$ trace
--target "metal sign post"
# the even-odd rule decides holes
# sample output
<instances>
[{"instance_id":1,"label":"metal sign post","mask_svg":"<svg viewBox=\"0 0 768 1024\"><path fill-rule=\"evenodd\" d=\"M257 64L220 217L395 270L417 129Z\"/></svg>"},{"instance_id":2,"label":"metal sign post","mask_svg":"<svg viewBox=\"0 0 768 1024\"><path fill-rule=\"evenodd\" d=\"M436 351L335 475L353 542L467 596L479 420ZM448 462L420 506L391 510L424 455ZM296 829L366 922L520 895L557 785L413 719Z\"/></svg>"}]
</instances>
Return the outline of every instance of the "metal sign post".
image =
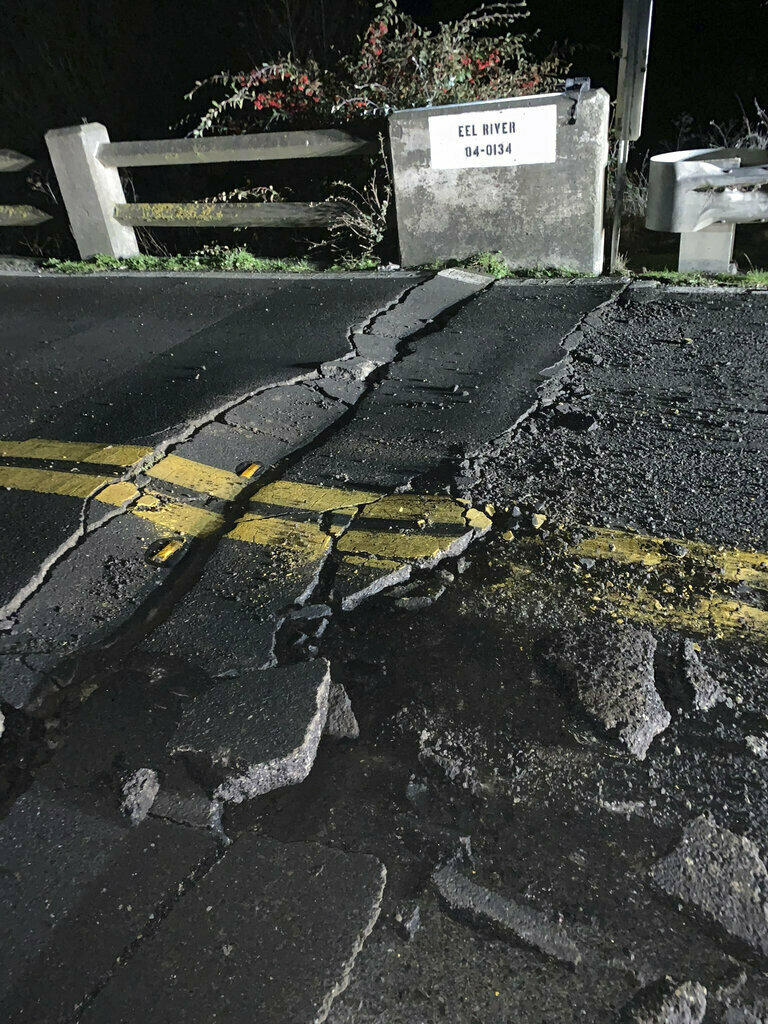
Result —
<instances>
[{"instance_id":1,"label":"metal sign post","mask_svg":"<svg viewBox=\"0 0 768 1024\"><path fill-rule=\"evenodd\" d=\"M616 127L619 138L610 259L610 271L615 272L618 255L621 221L630 142L638 139L641 131L653 8L653 0L624 0L620 64L616 106Z\"/></svg>"}]
</instances>

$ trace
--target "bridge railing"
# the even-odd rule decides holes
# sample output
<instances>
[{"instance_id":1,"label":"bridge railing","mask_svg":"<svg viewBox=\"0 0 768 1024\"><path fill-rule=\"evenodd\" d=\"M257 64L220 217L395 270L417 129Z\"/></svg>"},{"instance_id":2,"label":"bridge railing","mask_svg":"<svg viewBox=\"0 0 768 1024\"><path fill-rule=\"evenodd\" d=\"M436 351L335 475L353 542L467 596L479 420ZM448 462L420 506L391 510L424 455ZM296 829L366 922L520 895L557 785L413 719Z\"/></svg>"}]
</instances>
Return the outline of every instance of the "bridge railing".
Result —
<instances>
[{"instance_id":1,"label":"bridge railing","mask_svg":"<svg viewBox=\"0 0 768 1024\"><path fill-rule=\"evenodd\" d=\"M32 206L23 204L9 205L0 204L0 227L24 227L38 225L51 219L49 215ZM23 170L34 162L32 158L8 149L0 149L0 173L11 173Z\"/></svg>"},{"instance_id":2,"label":"bridge railing","mask_svg":"<svg viewBox=\"0 0 768 1024\"><path fill-rule=\"evenodd\" d=\"M45 137L69 219L70 226L82 258L99 253L122 257L139 254L135 227L322 227L333 223L340 210L334 203L267 203L227 202L127 203L117 168L148 166L326 158L368 154L372 144L338 129L281 132L186 139L110 142L106 127L95 122L49 131Z\"/></svg>"}]
</instances>

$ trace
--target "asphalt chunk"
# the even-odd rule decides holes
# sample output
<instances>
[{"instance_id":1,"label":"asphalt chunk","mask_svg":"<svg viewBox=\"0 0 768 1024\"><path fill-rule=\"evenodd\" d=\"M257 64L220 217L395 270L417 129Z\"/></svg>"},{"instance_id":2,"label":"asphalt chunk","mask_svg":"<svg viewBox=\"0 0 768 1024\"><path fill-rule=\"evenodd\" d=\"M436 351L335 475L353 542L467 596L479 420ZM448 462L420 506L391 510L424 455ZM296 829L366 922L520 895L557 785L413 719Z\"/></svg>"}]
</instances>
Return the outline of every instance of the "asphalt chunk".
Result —
<instances>
[{"instance_id":1,"label":"asphalt chunk","mask_svg":"<svg viewBox=\"0 0 768 1024\"><path fill-rule=\"evenodd\" d=\"M577 966L582 958L577 946L568 936L562 926L552 923L544 914L491 891L469 880L454 867L447 865L436 871L431 878L441 899L451 914L460 918L466 918L476 925L487 927L506 938L516 940L545 954L573 966Z\"/></svg>"},{"instance_id":2,"label":"asphalt chunk","mask_svg":"<svg viewBox=\"0 0 768 1024\"><path fill-rule=\"evenodd\" d=\"M697 982L686 981L680 984L667 977L658 980L646 986L637 993L622 1008L617 1017L617 1024L701 1024L707 1009L707 989Z\"/></svg>"},{"instance_id":3,"label":"asphalt chunk","mask_svg":"<svg viewBox=\"0 0 768 1024\"><path fill-rule=\"evenodd\" d=\"M764 955L768 955L768 871L757 847L752 841L717 825L711 816L703 815L693 820L686 828L680 844L664 859L655 865L650 874L654 883L671 897L693 906L721 926L731 935L742 940Z\"/></svg>"},{"instance_id":4,"label":"asphalt chunk","mask_svg":"<svg viewBox=\"0 0 768 1024\"><path fill-rule=\"evenodd\" d=\"M0 1020L49 1024L71 1019L77 1006L104 980L125 948L142 932L159 906L176 896L184 882L213 856L215 847L210 834L151 820L133 828L121 821L116 813L110 818L92 811L93 800L61 796L36 784L18 800L0 826L3 871L0 876Z\"/></svg>"},{"instance_id":5,"label":"asphalt chunk","mask_svg":"<svg viewBox=\"0 0 768 1024\"><path fill-rule=\"evenodd\" d=\"M157 772L149 768L139 768L126 781L123 787L123 800L120 808L130 819L133 825L138 825L147 817L159 792L160 786Z\"/></svg>"},{"instance_id":6,"label":"asphalt chunk","mask_svg":"<svg viewBox=\"0 0 768 1024\"><path fill-rule=\"evenodd\" d=\"M358 739L360 730L351 703L348 693L340 683L331 680L328 702L328 712L325 727L325 733L336 739Z\"/></svg>"},{"instance_id":7,"label":"asphalt chunk","mask_svg":"<svg viewBox=\"0 0 768 1024\"><path fill-rule=\"evenodd\" d=\"M625 625L593 623L578 631L563 632L551 643L545 654L546 661L563 677L580 706L609 732L617 732L618 738L634 757L643 760L654 737L667 728L671 719L655 687L654 656L656 641L650 633Z\"/></svg>"},{"instance_id":8,"label":"asphalt chunk","mask_svg":"<svg viewBox=\"0 0 768 1024\"><path fill-rule=\"evenodd\" d=\"M328 662L319 660L245 674L237 679L223 681L189 705L169 746L172 754L184 757L210 771L216 780L215 799L235 803L303 780L311 769L327 716L330 673Z\"/></svg>"},{"instance_id":9,"label":"asphalt chunk","mask_svg":"<svg viewBox=\"0 0 768 1024\"><path fill-rule=\"evenodd\" d=\"M165 1024L169 1021L203 1024L219 1021L273 1024L318 1024L326 1019L333 999L346 987L355 960L379 914L386 875L383 865L372 856L348 854L311 844L282 844L252 833L236 842L193 891L180 901L151 937L141 944L133 958L110 979L81 1017L82 1024Z\"/></svg>"},{"instance_id":10,"label":"asphalt chunk","mask_svg":"<svg viewBox=\"0 0 768 1024\"><path fill-rule=\"evenodd\" d=\"M725 694L720 684L709 672L697 650L697 646L691 639L685 639L682 646L683 670L685 680L693 693L694 707L699 710L709 710L719 702L725 700Z\"/></svg>"}]
</instances>

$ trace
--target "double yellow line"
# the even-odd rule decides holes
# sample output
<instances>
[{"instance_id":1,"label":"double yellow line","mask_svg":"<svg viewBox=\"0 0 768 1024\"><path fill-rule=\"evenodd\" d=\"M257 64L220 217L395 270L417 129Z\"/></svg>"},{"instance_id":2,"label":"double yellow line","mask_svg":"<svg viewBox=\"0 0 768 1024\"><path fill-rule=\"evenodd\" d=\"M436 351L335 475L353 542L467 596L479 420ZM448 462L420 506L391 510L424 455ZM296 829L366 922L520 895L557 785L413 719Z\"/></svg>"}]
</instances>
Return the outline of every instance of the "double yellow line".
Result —
<instances>
[{"instance_id":1,"label":"double yellow line","mask_svg":"<svg viewBox=\"0 0 768 1024\"><path fill-rule=\"evenodd\" d=\"M236 541L286 549L293 556L312 561L324 555L330 544L330 534L310 518L333 512L354 514L365 505L360 522L339 541L339 550L345 557L386 569L391 564L433 558L473 526L481 530L490 526L490 520L477 510L469 510L466 504L444 495L407 495L383 496L379 493L280 480L262 486L250 499L247 510L223 536ZM162 538L202 538L222 532L225 522L224 516L216 510L178 500L156 490L140 490L131 480L118 480L104 471L111 467L124 473L141 471L150 478L226 502L236 499L252 484L253 464L241 475L170 454L149 465L152 448L32 439L0 442L0 458L73 464L71 470L0 464L0 486L14 490L61 495L118 507L152 524ZM162 561L178 549L169 545L154 556ZM348 523L330 529L330 533L343 531ZM88 472L88 466L100 466L101 472Z\"/></svg>"}]
</instances>

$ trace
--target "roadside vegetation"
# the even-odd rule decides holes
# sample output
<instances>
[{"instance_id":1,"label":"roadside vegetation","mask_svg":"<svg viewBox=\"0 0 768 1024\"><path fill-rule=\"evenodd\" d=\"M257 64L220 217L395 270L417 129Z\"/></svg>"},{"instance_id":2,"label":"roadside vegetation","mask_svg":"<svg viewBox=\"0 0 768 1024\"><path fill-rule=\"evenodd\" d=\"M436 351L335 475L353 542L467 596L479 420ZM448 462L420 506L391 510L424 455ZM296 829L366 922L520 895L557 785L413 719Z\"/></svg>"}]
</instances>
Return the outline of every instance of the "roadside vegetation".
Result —
<instances>
[{"instance_id":1,"label":"roadside vegetation","mask_svg":"<svg viewBox=\"0 0 768 1024\"><path fill-rule=\"evenodd\" d=\"M224 70L196 82L185 98L191 112L177 127L194 137L301 129L343 128L373 143L371 158L332 162L314 179L305 167L280 167L280 180L268 184L258 179L259 167L244 179L236 168L228 177L213 178L206 202L332 202L341 211L335 223L321 232L264 234L247 228L218 231L211 245L211 232L137 229L142 255L123 260L102 256L83 261L64 258L73 248L53 172L34 169L26 178L38 204L55 218L46 228L25 233L20 243L49 270L70 274L106 271L233 271L254 273L375 270L398 261L393 184L386 138L386 117L395 110L559 91L570 69L568 48L546 50L529 27L527 0L486 3L465 16L427 28L399 9L397 0L338 0L334 21L327 19L325 5L308 5L300 18L291 4L266 3L249 28L254 33L269 25L268 60L236 70ZM632 155L622 217L620 273L690 284L734 283L765 288L765 272L753 269L728 279L676 274L677 240L645 229L649 161L652 153L636 146ZM727 123L699 124L683 113L654 151L716 146L768 148L768 112L755 100L753 109L741 108L740 116ZM500 253L486 253L440 265L466 265L497 277L574 277L560 268L509 269ZM736 258L743 265L768 266L768 228L739 227ZM615 144L609 158L606 195L606 230L610 233L616 166ZM141 177L121 172L128 201L141 201Z\"/></svg>"},{"instance_id":2,"label":"roadside vegetation","mask_svg":"<svg viewBox=\"0 0 768 1024\"><path fill-rule=\"evenodd\" d=\"M311 243L311 250L338 263L394 259L396 249L392 177L384 140L387 116L394 110L545 93L559 90L571 66L555 49L542 58L535 55L534 34L521 31L521 24L528 16L526 0L488 3L459 19L441 22L435 29L425 28L398 8L396 0L376 4L371 20L351 50L321 62L312 53L279 55L257 67L221 72L196 83L186 98L201 111L190 118L192 136L309 128L341 127L380 142L368 166L347 164L346 178L325 182L323 199L341 206L341 218L321 240ZM224 193L220 198L225 202L235 195Z\"/></svg>"},{"instance_id":3,"label":"roadside vegetation","mask_svg":"<svg viewBox=\"0 0 768 1024\"><path fill-rule=\"evenodd\" d=\"M378 260L367 258L349 259L338 261L319 261L302 258L272 258L256 256L244 248L230 248L223 246L211 246L191 255L160 256L144 255L122 259L99 254L86 260L47 259L41 265L41 269L68 275L78 275L111 272L167 272L188 273L204 272L289 273L366 272L387 270ZM567 268L548 267L510 268L500 253L485 252L460 260L439 261L414 269L435 272L453 267L458 267L490 275L496 279L575 279L590 276ZM733 286L754 289L768 289L768 270L753 269L737 275L710 275L664 270L625 271L623 276L683 286Z\"/></svg>"}]
</instances>

